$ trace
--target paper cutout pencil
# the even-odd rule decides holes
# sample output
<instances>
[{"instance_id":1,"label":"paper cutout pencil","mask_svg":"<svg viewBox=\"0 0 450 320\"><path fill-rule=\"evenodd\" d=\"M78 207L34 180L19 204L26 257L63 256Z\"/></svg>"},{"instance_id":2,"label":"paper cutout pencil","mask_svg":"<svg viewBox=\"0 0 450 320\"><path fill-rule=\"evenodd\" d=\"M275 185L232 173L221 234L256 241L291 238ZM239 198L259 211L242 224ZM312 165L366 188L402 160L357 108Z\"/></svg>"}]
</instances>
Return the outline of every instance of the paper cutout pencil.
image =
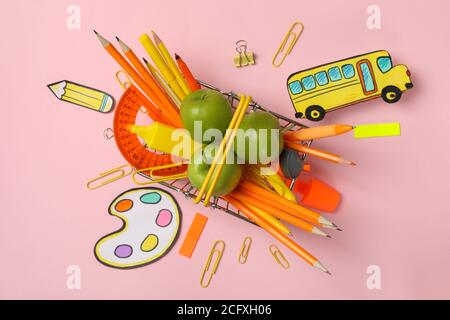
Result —
<instances>
[{"instance_id":1,"label":"paper cutout pencil","mask_svg":"<svg viewBox=\"0 0 450 320\"><path fill-rule=\"evenodd\" d=\"M68 102L84 107L97 111L104 113L110 112L114 105L114 101L113 97L106 93L102 91L69 81L64 80L59 82L58 82L47 85L48 87L58 99L64 101Z\"/></svg>"}]
</instances>

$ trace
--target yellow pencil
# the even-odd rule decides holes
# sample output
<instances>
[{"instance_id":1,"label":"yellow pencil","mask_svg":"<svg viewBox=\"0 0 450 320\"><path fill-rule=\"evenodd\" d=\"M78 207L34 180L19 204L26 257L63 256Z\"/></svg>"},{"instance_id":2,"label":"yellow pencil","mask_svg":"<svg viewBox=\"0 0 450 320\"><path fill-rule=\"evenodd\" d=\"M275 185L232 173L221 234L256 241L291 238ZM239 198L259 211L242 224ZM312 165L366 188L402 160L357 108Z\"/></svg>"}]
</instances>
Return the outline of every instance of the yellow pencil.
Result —
<instances>
[{"instance_id":1,"label":"yellow pencil","mask_svg":"<svg viewBox=\"0 0 450 320\"><path fill-rule=\"evenodd\" d=\"M190 93L191 91L188 86L186 81L177 66L177 65L173 59L167 48L160 38L158 37L156 33L152 31L153 36L155 43L169 68L175 76L178 83L179 84L186 95Z\"/></svg>"},{"instance_id":2,"label":"yellow pencil","mask_svg":"<svg viewBox=\"0 0 450 320\"><path fill-rule=\"evenodd\" d=\"M184 92L178 83L174 74L168 67L165 62L158 50L150 38L147 34L142 34L139 40L161 73L163 77L167 82L181 101L185 96Z\"/></svg>"},{"instance_id":3,"label":"yellow pencil","mask_svg":"<svg viewBox=\"0 0 450 320\"><path fill-rule=\"evenodd\" d=\"M156 68L149 63L144 57L143 60L151 74L157 81L162 89L169 95L172 100L177 106L179 108L181 105L181 101L176 95L165 80L164 79Z\"/></svg>"},{"instance_id":4,"label":"yellow pencil","mask_svg":"<svg viewBox=\"0 0 450 320\"><path fill-rule=\"evenodd\" d=\"M49 89L53 92L58 99L91 109L97 111L105 113L110 112L114 105L114 99L108 94L102 91L69 81L64 80L59 82L50 84L48 85Z\"/></svg>"},{"instance_id":5,"label":"yellow pencil","mask_svg":"<svg viewBox=\"0 0 450 320\"><path fill-rule=\"evenodd\" d=\"M269 223L280 231L289 235L292 235L291 231L280 221L276 218L257 207L252 205L249 203L245 204L256 214L257 214Z\"/></svg>"}]
</instances>

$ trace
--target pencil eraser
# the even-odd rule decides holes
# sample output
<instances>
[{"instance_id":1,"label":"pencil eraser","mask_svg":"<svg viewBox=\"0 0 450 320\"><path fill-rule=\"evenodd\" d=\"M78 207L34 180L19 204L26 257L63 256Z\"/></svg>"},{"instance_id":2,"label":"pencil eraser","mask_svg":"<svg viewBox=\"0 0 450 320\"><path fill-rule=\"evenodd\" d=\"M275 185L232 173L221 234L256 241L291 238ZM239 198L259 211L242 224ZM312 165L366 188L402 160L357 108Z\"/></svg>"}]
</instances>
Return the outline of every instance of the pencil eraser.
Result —
<instances>
[{"instance_id":1,"label":"pencil eraser","mask_svg":"<svg viewBox=\"0 0 450 320\"><path fill-rule=\"evenodd\" d=\"M361 125L357 126L354 130L354 137L357 138L386 137L384 136L400 136L401 134L400 123L384 123L380 124L375 124Z\"/></svg>"}]
</instances>

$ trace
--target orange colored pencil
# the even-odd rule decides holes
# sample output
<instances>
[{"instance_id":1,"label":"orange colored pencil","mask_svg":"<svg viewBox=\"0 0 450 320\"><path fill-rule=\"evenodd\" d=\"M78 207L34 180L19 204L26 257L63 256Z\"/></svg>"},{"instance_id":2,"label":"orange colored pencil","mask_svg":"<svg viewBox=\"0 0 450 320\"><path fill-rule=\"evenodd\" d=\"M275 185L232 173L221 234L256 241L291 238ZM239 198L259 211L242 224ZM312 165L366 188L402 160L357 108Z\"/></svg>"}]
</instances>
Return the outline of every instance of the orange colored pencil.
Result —
<instances>
[{"instance_id":1,"label":"orange colored pencil","mask_svg":"<svg viewBox=\"0 0 450 320\"><path fill-rule=\"evenodd\" d=\"M233 205L243 212L244 215L269 233L286 246L312 266L322 271L331 274L319 261L319 260L280 231L276 229L260 217L254 213L246 206L243 203L229 195L224 197L228 201Z\"/></svg>"},{"instance_id":2,"label":"orange colored pencil","mask_svg":"<svg viewBox=\"0 0 450 320\"><path fill-rule=\"evenodd\" d=\"M264 203L277 209L290 214L303 220L316 224L320 225L327 228L338 229L336 225L323 217L319 214L296 203L292 201L286 199L272 192L247 181L242 180L238 186L235 190L240 191Z\"/></svg>"},{"instance_id":3,"label":"orange colored pencil","mask_svg":"<svg viewBox=\"0 0 450 320\"><path fill-rule=\"evenodd\" d=\"M171 116L170 118L174 121L177 127L182 127L182 125L178 110L170 99L164 91L160 87L150 73L141 62L132 50L122 41L117 37L116 38L123 52L128 59L134 67L139 73L146 83L150 88L153 95L149 98L156 100L155 102L159 105L164 107Z\"/></svg>"},{"instance_id":4,"label":"orange colored pencil","mask_svg":"<svg viewBox=\"0 0 450 320\"><path fill-rule=\"evenodd\" d=\"M152 91L141 77L128 62L117 50L111 43L94 30L94 32L104 48L112 57L125 71L135 82L144 92L147 96L151 98L154 96ZM159 109L159 115L165 119L170 119L170 117L165 115L163 109ZM165 123L173 124L172 121L167 122ZM154 106L152 103L150 107ZM151 116L156 114L153 113Z\"/></svg>"},{"instance_id":5,"label":"orange colored pencil","mask_svg":"<svg viewBox=\"0 0 450 320\"><path fill-rule=\"evenodd\" d=\"M284 134L284 138L291 141L302 140L310 140L317 139L339 135L345 133L354 129L354 127L350 125L343 125L339 124L337 125L333 125L321 126L309 128L305 128L294 131L289 131Z\"/></svg>"},{"instance_id":6,"label":"orange colored pencil","mask_svg":"<svg viewBox=\"0 0 450 320\"><path fill-rule=\"evenodd\" d=\"M175 58L179 68L181 72L188 84L191 90L194 91L201 89L201 85L199 83L194 77L190 70L182 58L177 54L175 54Z\"/></svg>"},{"instance_id":7,"label":"orange colored pencil","mask_svg":"<svg viewBox=\"0 0 450 320\"><path fill-rule=\"evenodd\" d=\"M296 143L289 141L285 141L284 146L287 148L291 149L313 156L329 161L339 164L357 165L353 162L345 159L338 155L333 154L328 152L316 149L309 147Z\"/></svg>"},{"instance_id":8,"label":"orange colored pencil","mask_svg":"<svg viewBox=\"0 0 450 320\"><path fill-rule=\"evenodd\" d=\"M231 196L244 203L250 203L254 206L275 217L293 225L307 232L326 237L331 237L325 233L315 226L300 219L291 215L285 213L271 206L265 204L255 199L250 196L240 192L235 191L231 193Z\"/></svg>"}]
</instances>

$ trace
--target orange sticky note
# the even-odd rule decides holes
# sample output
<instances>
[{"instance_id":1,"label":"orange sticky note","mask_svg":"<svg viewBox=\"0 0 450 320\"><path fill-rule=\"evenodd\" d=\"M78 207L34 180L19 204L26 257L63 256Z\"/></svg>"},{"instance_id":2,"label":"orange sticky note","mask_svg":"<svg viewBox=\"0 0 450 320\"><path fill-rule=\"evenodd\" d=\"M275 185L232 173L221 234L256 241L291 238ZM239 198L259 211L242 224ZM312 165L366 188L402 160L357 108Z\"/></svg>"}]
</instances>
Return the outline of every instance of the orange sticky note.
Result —
<instances>
[{"instance_id":1,"label":"orange sticky note","mask_svg":"<svg viewBox=\"0 0 450 320\"><path fill-rule=\"evenodd\" d=\"M208 219L206 216L196 213L194 218L186 235L182 245L178 253L186 257L191 258L192 254L201 235Z\"/></svg>"}]
</instances>

